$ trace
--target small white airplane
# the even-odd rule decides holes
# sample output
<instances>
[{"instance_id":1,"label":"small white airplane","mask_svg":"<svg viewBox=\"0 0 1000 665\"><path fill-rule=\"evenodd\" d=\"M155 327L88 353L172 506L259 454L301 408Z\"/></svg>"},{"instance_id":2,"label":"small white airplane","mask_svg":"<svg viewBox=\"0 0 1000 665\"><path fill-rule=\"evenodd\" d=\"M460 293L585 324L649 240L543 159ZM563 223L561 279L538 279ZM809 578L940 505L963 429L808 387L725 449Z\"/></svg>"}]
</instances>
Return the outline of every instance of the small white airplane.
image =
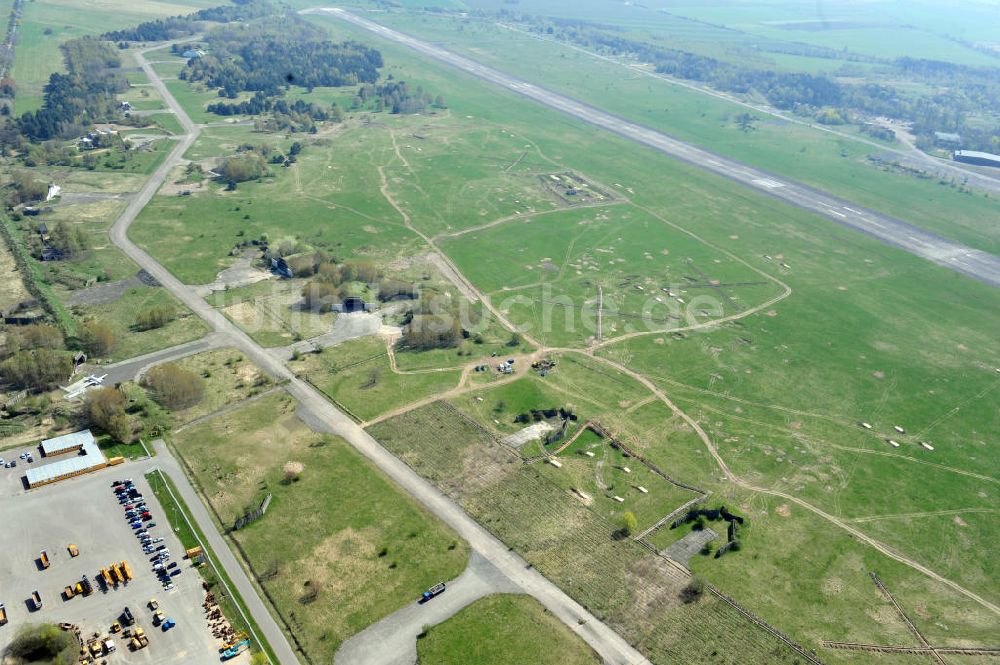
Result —
<instances>
[{"instance_id":1,"label":"small white airplane","mask_svg":"<svg viewBox=\"0 0 1000 665\"><path fill-rule=\"evenodd\" d=\"M106 374L99 377L92 374L66 387L61 387L66 393L65 400L73 400L78 398L84 394L89 388L101 386L108 374Z\"/></svg>"}]
</instances>

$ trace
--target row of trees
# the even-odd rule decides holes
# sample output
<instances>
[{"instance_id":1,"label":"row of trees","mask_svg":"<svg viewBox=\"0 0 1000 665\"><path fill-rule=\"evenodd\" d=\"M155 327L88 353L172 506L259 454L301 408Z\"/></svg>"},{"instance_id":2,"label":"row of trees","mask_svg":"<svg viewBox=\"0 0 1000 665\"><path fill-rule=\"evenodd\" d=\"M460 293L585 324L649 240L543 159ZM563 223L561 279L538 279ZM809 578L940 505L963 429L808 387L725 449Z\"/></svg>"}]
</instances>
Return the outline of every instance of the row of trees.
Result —
<instances>
[{"instance_id":1,"label":"row of trees","mask_svg":"<svg viewBox=\"0 0 1000 665\"><path fill-rule=\"evenodd\" d=\"M227 23L233 21L243 21L265 16L276 10L268 0L250 0L229 5L206 8L188 15L170 17L141 23L132 27L105 33L101 39L118 42L137 41L166 41L191 35L204 30L204 22L212 22ZM182 45L174 45L174 52L181 52L186 48Z\"/></svg>"},{"instance_id":2,"label":"row of trees","mask_svg":"<svg viewBox=\"0 0 1000 665\"><path fill-rule=\"evenodd\" d=\"M851 112L892 117L912 121L917 136L930 137L935 130L962 134L964 148L1000 151L1000 127L969 118L973 116L991 117L1000 104L1000 78L997 67L977 67L909 57L879 61L887 72L885 80L903 80L946 92L922 94L903 93L893 85L870 82L857 84L837 81L828 76L754 68L699 54L631 39L596 25L577 20L518 16L508 13L504 17L523 22L528 29L608 54L631 57L653 64L657 72L706 84L720 90L741 94L761 94L775 107L813 116L826 124L841 124L850 120ZM854 58L841 51L816 53L810 46L808 56L872 60L861 56Z\"/></svg>"},{"instance_id":3,"label":"row of trees","mask_svg":"<svg viewBox=\"0 0 1000 665\"><path fill-rule=\"evenodd\" d=\"M46 140L59 137L66 138L84 133L85 128L96 121L117 119L121 115L116 95L128 88L128 82L120 72L120 62L117 51L109 45L91 37L66 41L62 46L67 73L52 73L44 89L44 102L41 109L21 115L16 121L16 127L21 134L32 140Z\"/></svg>"},{"instance_id":4,"label":"row of trees","mask_svg":"<svg viewBox=\"0 0 1000 665\"><path fill-rule=\"evenodd\" d=\"M55 326L43 324L9 327L3 351L3 359L0 363L0 380L17 388L33 390L53 388L70 376L73 369L73 354L65 349L65 343L62 332Z\"/></svg>"},{"instance_id":5,"label":"row of trees","mask_svg":"<svg viewBox=\"0 0 1000 665\"><path fill-rule=\"evenodd\" d=\"M386 83L377 85L369 84L360 86L354 105L357 108L370 108L378 113L387 109L394 114L411 114L420 112L429 107L433 107L442 109L447 108L444 98L438 95L435 99L420 86L413 91L405 81L388 80Z\"/></svg>"},{"instance_id":6,"label":"row of trees","mask_svg":"<svg viewBox=\"0 0 1000 665\"><path fill-rule=\"evenodd\" d=\"M233 103L219 102L206 106L209 112L224 116L239 115L255 115L272 114L273 129L303 132L316 132L316 122L330 121L340 123L343 119L343 112L335 103L327 107L299 99L292 102L279 98L269 97L261 91L257 91L249 100Z\"/></svg>"}]
</instances>

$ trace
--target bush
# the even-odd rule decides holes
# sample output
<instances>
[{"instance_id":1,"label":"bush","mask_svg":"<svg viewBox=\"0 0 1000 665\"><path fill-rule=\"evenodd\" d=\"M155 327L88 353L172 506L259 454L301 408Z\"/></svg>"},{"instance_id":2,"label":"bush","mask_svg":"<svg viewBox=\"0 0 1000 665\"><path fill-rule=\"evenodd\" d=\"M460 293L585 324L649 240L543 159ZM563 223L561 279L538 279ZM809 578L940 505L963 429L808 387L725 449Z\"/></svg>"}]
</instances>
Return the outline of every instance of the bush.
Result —
<instances>
[{"instance_id":1,"label":"bush","mask_svg":"<svg viewBox=\"0 0 1000 665\"><path fill-rule=\"evenodd\" d=\"M72 353L45 348L40 348L17 353L0 364L0 379L10 383L16 387L31 390L50 389L65 381L71 376L73 369Z\"/></svg>"},{"instance_id":2,"label":"bush","mask_svg":"<svg viewBox=\"0 0 1000 665\"><path fill-rule=\"evenodd\" d=\"M304 466L301 462L289 461L283 467L283 484L289 484L299 481L304 470Z\"/></svg>"},{"instance_id":3,"label":"bush","mask_svg":"<svg viewBox=\"0 0 1000 665\"><path fill-rule=\"evenodd\" d=\"M53 665L69 665L76 662L76 642L73 636L52 624L26 625L14 638L3 655L11 658L14 663L45 663Z\"/></svg>"},{"instance_id":4,"label":"bush","mask_svg":"<svg viewBox=\"0 0 1000 665\"><path fill-rule=\"evenodd\" d=\"M151 393L156 401L167 408L174 410L179 410L189 408L200 402L204 395L205 386L202 378L173 364L168 363L154 367L148 371L143 380L143 384Z\"/></svg>"},{"instance_id":5,"label":"bush","mask_svg":"<svg viewBox=\"0 0 1000 665\"><path fill-rule=\"evenodd\" d=\"M116 340L113 330L108 326L102 323L95 321L89 321L82 324L78 330L78 334L82 348L88 355L102 357L108 355L114 347Z\"/></svg>"},{"instance_id":6,"label":"bush","mask_svg":"<svg viewBox=\"0 0 1000 665\"><path fill-rule=\"evenodd\" d=\"M125 395L119 390L109 387L91 389L86 394L84 402L84 412L91 425L110 434L113 438L127 444L135 439L136 423L126 412L127 401Z\"/></svg>"},{"instance_id":7,"label":"bush","mask_svg":"<svg viewBox=\"0 0 1000 665\"><path fill-rule=\"evenodd\" d=\"M139 331L145 331L163 327L176 317L176 311L171 305L157 305L140 313L136 319L135 328Z\"/></svg>"},{"instance_id":8,"label":"bush","mask_svg":"<svg viewBox=\"0 0 1000 665\"><path fill-rule=\"evenodd\" d=\"M23 326L8 328L7 347L7 352L13 354L21 350L45 348L52 349L64 349L64 342L62 333L57 327L46 324L34 324Z\"/></svg>"},{"instance_id":9,"label":"bush","mask_svg":"<svg viewBox=\"0 0 1000 665\"><path fill-rule=\"evenodd\" d=\"M705 588L705 582L700 576L694 575L681 591L680 596L681 600L686 604L693 603L697 601L703 596Z\"/></svg>"},{"instance_id":10,"label":"bush","mask_svg":"<svg viewBox=\"0 0 1000 665\"><path fill-rule=\"evenodd\" d=\"M625 511L622 516L622 532L624 536L628 537L634 534L638 528L638 521L636 515L631 511Z\"/></svg>"},{"instance_id":11,"label":"bush","mask_svg":"<svg viewBox=\"0 0 1000 665\"><path fill-rule=\"evenodd\" d=\"M267 171L265 158L255 152L249 151L244 153L226 158L218 171L224 180L231 185L261 178Z\"/></svg>"},{"instance_id":12,"label":"bush","mask_svg":"<svg viewBox=\"0 0 1000 665\"><path fill-rule=\"evenodd\" d=\"M409 324L404 327L401 342L404 347L416 350L425 350L443 348L452 348L458 346L462 340L462 330L458 319L447 314L442 315L415 315Z\"/></svg>"}]
</instances>

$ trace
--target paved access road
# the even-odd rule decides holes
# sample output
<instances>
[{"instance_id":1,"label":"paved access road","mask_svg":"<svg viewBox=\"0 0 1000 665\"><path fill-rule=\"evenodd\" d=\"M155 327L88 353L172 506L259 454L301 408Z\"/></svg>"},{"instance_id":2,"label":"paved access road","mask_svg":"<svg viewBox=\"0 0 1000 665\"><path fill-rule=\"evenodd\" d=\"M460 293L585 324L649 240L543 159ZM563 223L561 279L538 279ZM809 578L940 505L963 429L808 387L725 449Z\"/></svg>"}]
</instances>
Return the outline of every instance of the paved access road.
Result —
<instances>
[{"instance_id":1,"label":"paved access road","mask_svg":"<svg viewBox=\"0 0 1000 665\"><path fill-rule=\"evenodd\" d=\"M472 551L467 569L456 579L448 582L444 593L425 603L415 601L345 641L335 654L334 665L373 665L372 654L379 654L378 665L417 665L416 639L425 626L434 626L451 617L478 599L494 593L520 593L520 589L478 553Z\"/></svg>"},{"instance_id":2,"label":"paved access road","mask_svg":"<svg viewBox=\"0 0 1000 665\"><path fill-rule=\"evenodd\" d=\"M657 150L685 162L738 182L759 191L865 233L883 242L1000 289L1000 257L950 241L900 220L875 212L813 188L713 153L533 84L516 78L435 45L386 27L340 8L305 9L303 13L331 15L366 29L385 39L399 43L425 55L531 99L549 107Z\"/></svg>"},{"instance_id":3,"label":"paved access road","mask_svg":"<svg viewBox=\"0 0 1000 665\"><path fill-rule=\"evenodd\" d=\"M287 390L299 403L299 410L310 424L342 437L368 458L396 483L470 544L473 549L524 592L533 596L582 638L610 665L648 664L648 660L617 634L539 573L471 518L455 503L385 449L366 432L309 385L295 377L282 361L256 343L198 295L195 289L184 284L127 237L128 228L159 188L174 167L183 162L183 155L194 142L200 131L176 100L144 57L144 51L135 54L141 67L169 107L173 110L186 133L114 224L110 233L111 241L192 311L212 326L221 345L238 349L276 380L284 381ZM251 588L245 592L244 599L283 665L291 665L298 662L290 645L271 615ZM217 554L232 579L246 576L236 560L226 561L225 553L231 554L223 542ZM218 535L213 528L204 528L210 541ZM199 500L191 500L192 512L203 506ZM372 665L380 664L376 654L371 661Z\"/></svg>"}]
</instances>

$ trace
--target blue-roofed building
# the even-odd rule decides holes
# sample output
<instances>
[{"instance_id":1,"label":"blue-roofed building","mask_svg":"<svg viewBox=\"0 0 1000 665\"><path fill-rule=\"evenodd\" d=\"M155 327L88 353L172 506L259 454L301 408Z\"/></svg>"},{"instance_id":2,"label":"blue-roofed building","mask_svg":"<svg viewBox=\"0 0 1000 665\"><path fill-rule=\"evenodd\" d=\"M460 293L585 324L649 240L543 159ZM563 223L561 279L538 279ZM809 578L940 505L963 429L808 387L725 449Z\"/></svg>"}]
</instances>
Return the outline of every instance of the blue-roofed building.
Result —
<instances>
[{"instance_id":1,"label":"blue-roofed building","mask_svg":"<svg viewBox=\"0 0 1000 665\"><path fill-rule=\"evenodd\" d=\"M966 150L956 150L953 155L954 160L970 164L994 167L1000 167L1000 155L978 151Z\"/></svg>"},{"instance_id":2,"label":"blue-roofed building","mask_svg":"<svg viewBox=\"0 0 1000 665\"><path fill-rule=\"evenodd\" d=\"M42 441L41 448L43 455L47 457L74 452L78 452L87 444L94 444L96 441L91 431L89 429L75 432Z\"/></svg>"},{"instance_id":3,"label":"blue-roofed building","mask_svg":"<svg viewBox=\"0 0 1000 665\"><path fill-rule=\"evenodd\" d=\"M34 488L68 478L80 475L106 467L109 463L89 429L42 441L41 447L46 457L61 456L61 458L50 463L27 470L26 477L29 488Z\"/></svg>"}]
</instances>

